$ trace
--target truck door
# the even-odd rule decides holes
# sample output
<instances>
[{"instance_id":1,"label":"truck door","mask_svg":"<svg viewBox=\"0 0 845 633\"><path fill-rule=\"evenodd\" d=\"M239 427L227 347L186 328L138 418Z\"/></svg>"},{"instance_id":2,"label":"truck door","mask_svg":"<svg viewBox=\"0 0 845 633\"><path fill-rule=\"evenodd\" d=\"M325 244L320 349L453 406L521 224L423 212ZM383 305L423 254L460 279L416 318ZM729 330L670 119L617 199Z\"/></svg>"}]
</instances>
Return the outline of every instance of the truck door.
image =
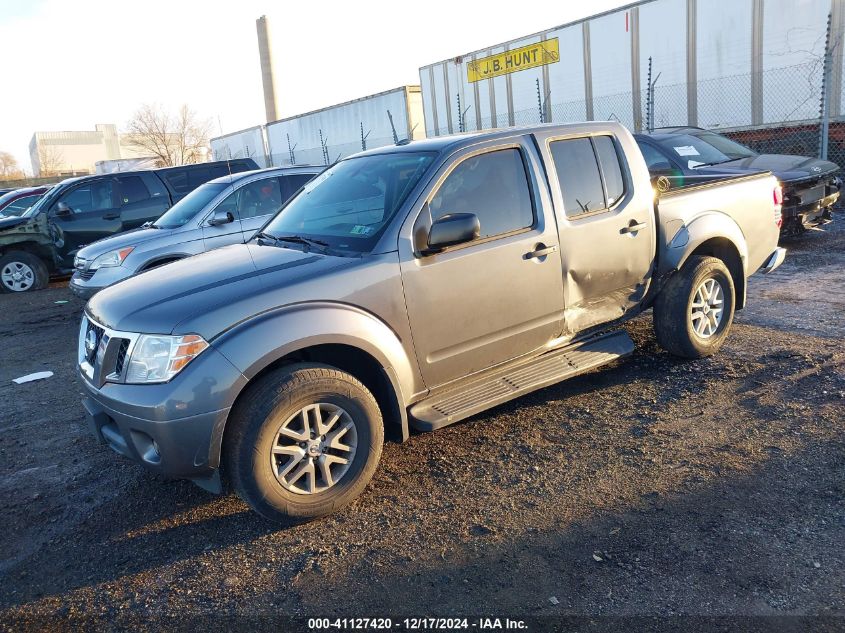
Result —
<instances>
[{"instance_id":1,"label":"truck door","mask_svg":"<svg viewBox=\"0 0 845 633\"><path fill-rule=\"evenodd\" d=\"M49 221L53 226L53 233L62 267L72 268L75 254L83 246L102 238L121 232L120 207L113 176L97 179L87 180L70 188L55 200L48 212Z\"/></svg>"},{"instance_id":2,"label":"truck door","mask_svg":"<svg viewBox=\"0 0 845 633\"><path fill-rule=\"evenodd\" d=\"M565 329L568 334L574 334L590 327L617 319L638 306L648 287L654 262L655 242L653 195L650 188L636 190L619 138L608 132L586 136L558 138L537 136L546 161L560 234L561 255L564 275ZM638 151L634 142L630 139L630 151Z\"/></svg>"},{"instance_id":3,"label":"truck door","mask_svg":"<svg viewBox=\"0 0 845 633\"><path fill-rule=\"evenodd\" d=\"M463 150L438 172L402 230L399 249L405 298L420 370L427 386L432 388L542 348L560 333L563 302L561 270L557 231L545 186L540 185L537 155L521 136L516 139L498 140ZM479 218L480 233L477 239L426 255L418 246L422 234L424 244L432 223L446 214L473 213Z\"/></svg>"}]
</instances>

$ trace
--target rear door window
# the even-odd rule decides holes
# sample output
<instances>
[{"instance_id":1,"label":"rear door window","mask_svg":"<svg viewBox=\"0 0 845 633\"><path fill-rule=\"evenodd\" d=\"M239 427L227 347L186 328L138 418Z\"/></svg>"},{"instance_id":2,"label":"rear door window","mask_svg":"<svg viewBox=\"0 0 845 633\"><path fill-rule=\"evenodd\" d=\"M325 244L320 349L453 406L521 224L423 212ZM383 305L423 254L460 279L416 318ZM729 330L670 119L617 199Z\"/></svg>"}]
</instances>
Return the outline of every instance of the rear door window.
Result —
<instances>
[{"instance_id":1,"label":"rear door window","mask_svg":"<svg viewBox=\"0 0 845 633\"><path fill-rule=\"evenodd\" d=\"M566 215L572 217L604 208L604 193L597 161L589 137L551 142L550 146L556 172L563 197Z\"/></svg>"},{"instance_id":2,"label":"rear door window","mask_svg":"<svg viewBox=\"0 0 845 633\"><path fill-rule=\"evenodd\" d=\"M241 219L246 219L273 214L279 211L284 201L282 197L281 187L278 179L274 177L251 182L245 185L238 190L239 197L238 210Z\"/></svg>"},{"instance_id":3,"label":"rear door window","mask_svg":"<svg viewBox=\"0 0 845 633\"><path fill-rule=\"evenodd\" d=\"M613 138L609 136L600 136L592 138L604 181L606 198L606 207L610 208L625 195L625 185L622 167L620 163L620 156Z\"/></svg>"},{"instance_id":4,"label":"rear door window","mask_svg":"<svg viewBox=\"0 0 845 633\"><path fill-rule=\"evenodd\" d=\"M534 222L533 206L524 162L520 151L515 148L494 151L465 159L449 174L429 203L432 220L454 213L473 213L478 217L480 225L480 238L495 236L530 227Z\"/></svg>"},{"instance_id":5,"label":"rear door window","mask_svg":"<svg viewBox=\"0 0 845 633\"><path fill-rule=\"evenodd\" d=\"M123 205L127 205L147 200L151 197L149 191L140 176L124 176L119 178L121 201Z\"/></svg>"},{"instance_id":6,"label":"rear door window","mask_svg":"<svg viewBox=\"0 0 845 633\"><path fill-rule=\"evenodd\" d=\"M281 187L283 203L289 199L303 186L308 182L315 177L316 174L293 174L279 177L279 180Z\"/></svg>"},{"instance_id":7,"label":"rear door window","mask_svg":"<svg viewBox=\"0 0 845 633\"><path fill-rule=\"evenodd\" d=\"M611 136L601 136L592 138L588 137L550 142L550 148L564 203L565 214L569 217L575 217L589 213L605 210L615 205L625 194L625 180L624 173L615 142Z\"/></svg>"}]
</instances>

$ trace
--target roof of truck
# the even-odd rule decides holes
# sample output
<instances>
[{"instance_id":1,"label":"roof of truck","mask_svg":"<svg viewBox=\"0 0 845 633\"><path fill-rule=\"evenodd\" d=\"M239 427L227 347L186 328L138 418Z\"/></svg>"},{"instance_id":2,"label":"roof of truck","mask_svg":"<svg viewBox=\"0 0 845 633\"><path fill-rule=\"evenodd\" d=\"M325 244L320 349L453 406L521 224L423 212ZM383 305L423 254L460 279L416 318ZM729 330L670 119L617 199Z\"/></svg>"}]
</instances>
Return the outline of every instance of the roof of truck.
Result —
<instances>
[{"instance_id":1,"label":"roof of truck","mask_svg":"<svg viewBox=\"0 0 845 633\"><path fill-rule=\"evenodd\" d=\"M568 123L564 124L560 123L538 124L526 126L493 129L489 130L461 133L406 142L395 145L384 146L356 154L355 156L403 152L435 151L440 152L472 144L479 140L503 138L540 132L547 133L551 129L557 128L564 130L571 128L604 128L621 125L615 122L601 121L587 121L589 122Z\"/></svg>"}]
</instances>

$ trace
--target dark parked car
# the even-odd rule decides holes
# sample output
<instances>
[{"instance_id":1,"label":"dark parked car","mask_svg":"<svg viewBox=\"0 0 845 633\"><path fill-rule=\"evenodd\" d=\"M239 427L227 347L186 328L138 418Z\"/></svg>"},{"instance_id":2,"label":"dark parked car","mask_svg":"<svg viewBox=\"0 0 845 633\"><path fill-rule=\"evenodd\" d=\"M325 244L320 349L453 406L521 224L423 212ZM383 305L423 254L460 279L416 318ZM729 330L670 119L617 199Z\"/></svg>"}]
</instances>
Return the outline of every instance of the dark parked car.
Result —
<instances>
[{"instance_id":1,"label":"dark parked car","mask_svg":"<svg viewBox=\"0 0 845 633\"><path fill-rule=\"evenodd\" d=\"M75 260L75 271L70 282L70 291L82 298L89 298L101 289L150 269L216 248L247 241L303 186L323 170L324 166L298 166L287 168L275 168L245 172L212 180L197 188L149 226L100 240L80 250Z\"/></svg>"},{"instance_id":2,"label":"dark parked car","mask_svg":"<svg viewBox=\"0 0 845 633\"><path fill-rule=\"evenodd\" d=\"M12 190L4 194L0 195L0 216L21 216L25 211L36 203L52 186L40 186L38 187L28 187Z\"/></svg>"},{"instance_id":3,"label":"dark parked car","mask_svg":"<svg viewBox=\"0 0 845 633\"><path fill-rule=\"evenodd\" d=\"M726 137L704 129L692 127L658 128L650 135L641 134L635 136L652 175L666 175L674 186L735 173L770 171L779 179L783 188L783 215L782 234L798 234L808 228L825 224L831 220L832 207L839 198L842 181L838 174L839 166L832 162L810 157L776 154L760 154Z\"/></svg>"},{"instance_id":4,"label":"dark parked car","mask_svg":"<svg viewBox=\"0 0 845 633\"><path fill-rule=\"evenodd\" d=\"M85 245L102 238L136 228L159 217L175 203L200 185L212 179L257 168L257 164L251 159L232 160L151 170L78 177L62 181L19 216L0 218L0 292L22 292L45 287L51 274L66 274L71 272L76 252Z\"/></svg>"}]
</instances>

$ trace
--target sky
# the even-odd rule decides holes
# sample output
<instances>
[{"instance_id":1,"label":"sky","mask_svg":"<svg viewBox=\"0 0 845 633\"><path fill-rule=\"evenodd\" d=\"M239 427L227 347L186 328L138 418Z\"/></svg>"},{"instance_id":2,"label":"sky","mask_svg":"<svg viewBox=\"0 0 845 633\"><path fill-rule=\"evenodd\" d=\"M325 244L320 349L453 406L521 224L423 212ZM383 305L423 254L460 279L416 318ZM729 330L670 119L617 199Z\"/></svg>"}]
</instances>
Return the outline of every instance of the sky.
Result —
<instances>
[{"instance_id":1,"label":"sky","mask_svg":"<svg viewBox=\"0 0 845 633\"><path fill-rule=\"evenodd\" d=\"M628 4L627 0L505 2L490 0L404 2L375 0L300 2L249 0L0 0L0 51L3 100L0 109L0 150L12 153L27 172L30 168L28 145L34 131L93 130L96 123L116 123L121 130L141 103L157 103L174 110L184 103L213 122L213 137L265 122L255 22L262 14L269 19L280 119L289 116L419 81L419 67Z\"/></svg>"}]
</instances>

